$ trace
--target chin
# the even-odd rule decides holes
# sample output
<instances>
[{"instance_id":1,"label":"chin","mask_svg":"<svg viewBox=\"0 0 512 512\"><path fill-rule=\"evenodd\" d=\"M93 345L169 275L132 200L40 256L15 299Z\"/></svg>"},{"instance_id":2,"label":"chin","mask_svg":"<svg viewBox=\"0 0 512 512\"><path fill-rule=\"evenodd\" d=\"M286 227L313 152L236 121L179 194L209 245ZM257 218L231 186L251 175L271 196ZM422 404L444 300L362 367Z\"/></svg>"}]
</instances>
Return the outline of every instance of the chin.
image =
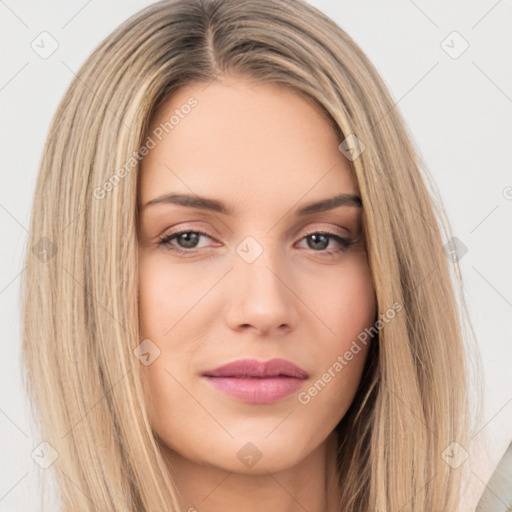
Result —
<instances>
[{"instance_id":1,"label":"chin","mask_svg":"<svg viewBox=\"0 0 512 512\"><path fill-rule=\"evenodd\" d=\"M194 447L181 445L176 448L171 447L170 452L178 455L183 458L195 463L213 467L229 472L251 475L263 475L283 471L293 467L306 457L315 446L304 446L304 434L299 432L294 436L288 431L282 437L276 433L268 434L270 430L259 433L254 432L249 436L219 439L209 437L207 443L194 443ZM227 433L225 437L229 437Z\"/></svg>"}]
</instances>

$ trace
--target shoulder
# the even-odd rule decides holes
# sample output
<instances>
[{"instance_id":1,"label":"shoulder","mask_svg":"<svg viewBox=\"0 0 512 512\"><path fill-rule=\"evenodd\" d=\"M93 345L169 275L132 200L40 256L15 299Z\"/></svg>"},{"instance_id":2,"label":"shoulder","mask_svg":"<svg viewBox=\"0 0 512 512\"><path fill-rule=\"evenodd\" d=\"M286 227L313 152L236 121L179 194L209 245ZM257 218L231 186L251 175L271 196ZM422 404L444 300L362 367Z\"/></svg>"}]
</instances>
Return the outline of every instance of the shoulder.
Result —
<instances>
[{"instance_id":1,"label":"shoulder","mask_svg":"<svg viewBox=\"0 0 512 512\"><path fill-rule=\"evenodd\" d=\"M484 443L476 444L472 447L468 457L463 487L463 492L458 512L512 512L512 442L500 450L491 449L492 443L488 444Z\"/></svg>"},{"instance_id":2,"label":"shoulder","mask_svg":"<svg viewBox=\"0 0 512 512\"><path fill-rule=\"evenodd\" d=\"M512 510L512 442L508 447L503 457L499 460L498 464L487 483L484 491L477 504L476 512L508 512Z\"/></svg>"}]
</instances>

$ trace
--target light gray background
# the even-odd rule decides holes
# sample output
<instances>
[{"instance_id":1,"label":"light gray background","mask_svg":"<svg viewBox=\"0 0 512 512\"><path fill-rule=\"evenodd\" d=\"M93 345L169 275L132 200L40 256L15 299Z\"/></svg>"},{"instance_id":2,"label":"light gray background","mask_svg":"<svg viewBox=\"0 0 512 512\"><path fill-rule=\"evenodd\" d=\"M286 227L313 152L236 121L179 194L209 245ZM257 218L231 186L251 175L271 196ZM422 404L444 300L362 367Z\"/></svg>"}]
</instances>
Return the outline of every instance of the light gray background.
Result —
<instances>
[{"instance_id":1,"label":"light gray background","mask_svg":"<svg viewBox=\"0 0 512 512\"><path fill-rule=\"evenodd\" d=\"M511 346L512 282L510 267L512 260L512 154L512 59L512 0L453 1L439 0L347 1L314 1L309 2L330 16L355 39L376 66L389 87L442 194L456 236L467 246L468 251L461 261L469 305L482 354L487 385L486 411L482 431L496 442L492 456L497 462L512 439L512 350ZM20 378L19 357L20 349L19 286L32 197L40 157L52 115L74 74L97 44L125 19L152 2L146 1L30 1L0 0L0 38L2 46L2 63L0 71L0 149L2 178L0 192L0 292L1 314L0 345L0 511L39 511L39 478L46 473L31 459L31 453L42 440L32 426ZM60 46L51 56L44 60L30 46L42 31L48 31ZM470 46L459 58L452 58L443 47L455 53L462 46L451 33L456 30ZM490 471L483 468L477 477L487 482ZM55 510L50 496L46 510Z\"/></svg>"}]
</instances>

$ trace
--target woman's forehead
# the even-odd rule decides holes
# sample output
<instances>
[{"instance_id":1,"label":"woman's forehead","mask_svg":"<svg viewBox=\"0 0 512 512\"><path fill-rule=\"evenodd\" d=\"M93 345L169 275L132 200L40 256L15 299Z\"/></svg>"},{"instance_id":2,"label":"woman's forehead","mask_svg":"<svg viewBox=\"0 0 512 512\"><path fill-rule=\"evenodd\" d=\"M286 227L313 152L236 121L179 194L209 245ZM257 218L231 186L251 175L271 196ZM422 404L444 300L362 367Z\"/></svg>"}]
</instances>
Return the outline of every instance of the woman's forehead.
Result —
<instances>
[{"instance_id":1,"label":"woman's forehead","mask_svg":"<svg viewBox=\"0 0 512 512\"><path fill-rule=\"evenodd\" d=\"M339 138L319 108L291 90L269 84L249 83L232 79L226 82L214 82L209 85L195 84L183 88L161 105L151 124L149 136L154 140L154 146L142 162L141 203L149 201L164 188L178 185L183 189L183 182L193 190L225 190L229 188L241 195L251 191L256 195L267 196L274 190L302 195L313 188L321 196L334 190L354 194L358 191L348 162L339 149Z\"/></svg>"}]
</instances>

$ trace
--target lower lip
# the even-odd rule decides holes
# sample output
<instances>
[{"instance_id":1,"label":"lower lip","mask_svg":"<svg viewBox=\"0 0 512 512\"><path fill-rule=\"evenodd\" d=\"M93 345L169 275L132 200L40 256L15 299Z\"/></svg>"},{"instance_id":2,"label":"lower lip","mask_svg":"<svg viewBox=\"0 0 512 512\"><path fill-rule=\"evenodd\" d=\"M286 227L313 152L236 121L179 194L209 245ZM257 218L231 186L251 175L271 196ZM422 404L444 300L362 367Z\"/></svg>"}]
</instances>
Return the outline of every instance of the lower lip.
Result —
<instances>
[{"instance_id":1,"label":"lower lip","mask_svg":"<svg viewBox=\"0 0 512 512\"><path fill-rule=\"evenodd\" d=\"M245 402L254 403L272 403L286 397L298 389L303 384L304 380L292 377L247 378L235 377L206 377L209 383L220 391L234 398Z\"/></svg>"}]
</instances>

